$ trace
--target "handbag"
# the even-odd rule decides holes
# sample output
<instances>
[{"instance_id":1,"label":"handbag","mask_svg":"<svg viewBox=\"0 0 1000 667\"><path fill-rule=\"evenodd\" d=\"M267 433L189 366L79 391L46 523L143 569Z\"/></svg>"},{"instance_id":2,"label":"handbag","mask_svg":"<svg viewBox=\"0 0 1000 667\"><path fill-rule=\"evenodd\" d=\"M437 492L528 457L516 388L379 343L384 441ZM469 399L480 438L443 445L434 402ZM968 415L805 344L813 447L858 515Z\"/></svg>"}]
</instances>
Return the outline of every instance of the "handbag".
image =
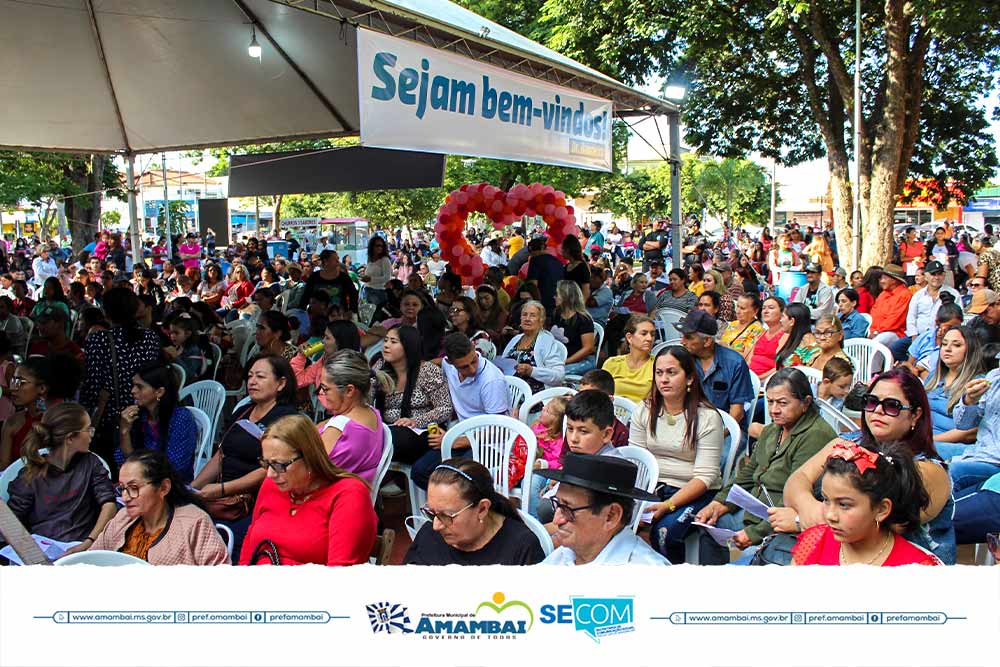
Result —
<instances>
[{"instance_id":1,"label":"handbag","mask_svg":"<svg viewBox=\"0 0 1000 667\"><path fill-rule=\"evenodd\" d=\"M215 519L226 521L234 521L244 518L251 513L254 502L254 495L249 493L223 495L219 498L204 501L206 511ZM224 483L222 479L222 468L221 461L225 457L220 445L219 451L220 459L220 469L217 481L224 491ZM247 409L247 414L252 411L252 407ZM229 430L236 424L237 420L230 426ZM223 440L229 431L223 436Z\"/></svg>"},{"instance_id":2,"label":"handbag","mask_svg":"<svg viewBox=\"0 0 1000 667\"><path fill-rule=\"evenodd\" d=\"M793 559L792 550L797 541L797 536L786 533L773 533L765 537L759 548L750 561L750 565L756 566L769 565L780 565L785 566L790 565Z\"/></svg>"},{"instance_id":3,"label":"handbag","mask_svg":"<svg viewBox=\"0 0 1000 667\"><path fill-rule=\"evenodd\" d=\"M248 565L256 565L258 560L263 556L267 557L271 565L277 566L280 565L280 557L278 553L277 547L273 541L269 539L265 539L258 544L254 550Z\"/></svg>"}]
</instances>

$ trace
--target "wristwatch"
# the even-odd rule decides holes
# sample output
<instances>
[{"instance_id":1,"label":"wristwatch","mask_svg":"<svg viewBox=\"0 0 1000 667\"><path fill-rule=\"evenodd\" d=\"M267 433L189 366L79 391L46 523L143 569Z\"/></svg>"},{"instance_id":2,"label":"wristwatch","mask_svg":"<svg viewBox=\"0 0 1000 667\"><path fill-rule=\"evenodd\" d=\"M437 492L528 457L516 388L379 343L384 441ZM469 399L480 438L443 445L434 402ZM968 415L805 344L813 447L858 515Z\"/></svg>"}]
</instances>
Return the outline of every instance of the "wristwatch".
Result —
<instances>
[{"instance_id":1,"label":"wristwatch","mask_svg":"<svg viewBox=\"0 0 1000 667\"><path fill-rule=\"evenodd\" d=\"M799 515L795 515L795 520L796 532L801 532L802 530Z\"/></svg>"}]
</instances>

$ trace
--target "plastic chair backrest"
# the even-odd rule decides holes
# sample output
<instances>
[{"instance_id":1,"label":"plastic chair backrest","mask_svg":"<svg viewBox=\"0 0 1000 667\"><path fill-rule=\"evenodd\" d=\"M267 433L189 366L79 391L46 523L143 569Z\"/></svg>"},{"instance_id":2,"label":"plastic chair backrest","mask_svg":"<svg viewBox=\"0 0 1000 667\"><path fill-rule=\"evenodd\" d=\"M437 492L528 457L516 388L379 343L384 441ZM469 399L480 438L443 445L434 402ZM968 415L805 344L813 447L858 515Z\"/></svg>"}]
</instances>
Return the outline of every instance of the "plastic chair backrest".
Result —
<instances>
[{"instance_id":1,"label":"plastic chair backrest","mask_svg":"<svg viewBox=\"0 0 1000 667\"><path fill-rule=\"evenodd\" d=\"M213 434L217 431L226 397L225 387L219 382L212 380L202 380L186 386L180 390L179 395L180 400L190 397L193 405L207 415L211 421Z\"/></svg>"},{"instance_id":2,"label":"plastic chair backrest","mask_svg":"<svg viewBox=\"0 0 1000 667\"><path fill-rule=\"evenodd\" d=\"M635 463L638 469L635 486L653 492L658 482L659 467L655 457L648 449L632 445L628 445L617 448L617 452L626 459ZM630 524L632 531L637 532L643 509L647 502L636 502Z\"/></svg>"},{"instance_id":3,"label":"plastic chair backrest","mask_svg":"<svg viewBox=\"0 0 1000 667\"><path fill-rule=\"evenodd\" d=\"M212 457L212 441L214 433L213 425L210 417L202 410L196 407L188 407L187 409L191 414L197 424L199 436L194 459L194 475L197 476Z\"/></svg>"},{"instance_id":4,"label":"plastic chair backrest","mask_svg":"<svg viewBox=\"0 0 1000 667\"><path fill-rule=\"evenodd\" d=\"M744 439L740 426L728 412L717 410L722 418L726 433L723 446L722 467L722 479L723 485L728 484L733 475L736 463L743 451Z\"/></svg>"},{"instance_id":5,"label":"plastic chair backrest","mask_svg":"<svg viewBox=\"0 0 1000 667\"><path fill-rule=\"evenodd\" d=\"M814 397L818 397L819 391L819 386L822 381L822 371L810 367L802 366L794 366L794 368L802 372L808 380Z\"/></svg>"},{"instance_id":6,"label":"plastic chair backrest","mask_svg":"<svg viewBox=\"0 0 1000 667\"><path fill-rule=\"evenodd\" d=\"M20 319L24 333L24 356L27 357L34 328L34 321L27 317L21 316Z\"/></svg>"},{"instance_id":7,"label":"plastic chair backrest","mask_svg":"<svg viewBox=\"0 0 1000 667\"><path fill-rule=\"evenodd\" d=\"M626 426L630 423L632 413L638 408L637 404L629 399L618 396L613 397L614 416Z\"/></svg>"},{"instance_id":8,"label":"plastic chair backrest","mask_svg":"<svg viewBox=\"0 0 1000 667\"><path fill-rule=\"evenodd\" d=\"M571 397L577 393L577 390L569 387L556 387L543 390L528 397L522 404L518 412L518 416L521 421L530 426L532 422L531 414L532 410L540 405L544 406L547 402L553 398L561 396Z\"/></svg>"},{"instance_id":9,"label":"plastic chair backrest","mask_svg":"<svg viewBox=\"0 0 1000 667\"><path fill-rule=\"evenodd\" d=\"M601 324L594 322L593 324L594 328L595 342L595 359L599 359L605 335L605 329Z\"/></svg>"},{"instance_id":10,"label":"plastic chair backrest","mask_svg":"<svg viewBox=\"0 0 1000 667\"><path fill-rule=\"evenodd\" d=\"M216 380L223 355L221 348L216 343L209 343L213 357L212 376L212 380Z\"/></svg>"},{"instance_id":11,"label":"plastic chair backrest","mask_svg":"<svg viewBox=\"0 0 1000 667\"><path fill-rule=\"evenodd\" d=\"M749 424L753 422L757 406L757 399L761 394L762 382L759 376L752 371L749 371L750 378L753 390L753 394L754 398L744 406L747 415L746 422Z\"/></svg>"},{"instance_id":12,"label":"plastic chair backrest","mask_svg":"<svg viewBox=\"0 0 1000 667\"><path fill-rule=\"evenodd\" d=\"M127 554L115 551L90 550L72 554L56 560L53 565L61 566L82 565L112 566L142 565L146 566L151 565L146 561Z\"/></svg>"},{"instance_id":13,"label":"plastic chair backrest","mask_svg":"<svg viewBox=\"0 0 1000 667\"><path fill-rule=\"evenodd\" d=\"M859 315L867 321L868 327L866 328L865 335L868 335L873 320L872 316L868 313L859 313Z\"/></svg>"},{"instance_id":14,"label":"plastic chair backrest","mask_svg":"<svg viewBox=\"0 0 1000 667\"><path fill-rule=\"evenodd\" d=\"M853 420L826 400L816 397L816 403L824 420L831 425L835 432L839 433L847 431L856 431L861 427Z\"/></svg>"},{"instance_id":15,"label":"plastic chair backrest","mask_svg":"<svg viewBox=\"0 0 1000 667\"><path fill-rule=\"evenodd\" d=\"M384 341L380 339L365 350L365 355L370 365L371 364L376 355L382 351L383 342Z\"/></svg>"},{"instance_id":16,"label":"plastic chair backrest","mask_svg":"<svg viewBox=\"0 0 1000 667\"><path fill-rule=\"evenodd\" d=\"M677 345L682 345L681 339L677 338L667 339L654 345L651 350L650 353L651 358L655 358L662 350L670 346Z\"/></svg>"},{"instance_id":17,"label":"plastic chair backrest","mask_svg":"<svg viewBox=\"0 0 1000 667\"><path fill-rule=\"evenodd\" d=\"M394 450L391 430L383 423L383 451L372 483L371 494L373 506L378 499L380 487L388 471L391 464Z\"/></svg>"},{"instance_id":18,"label":"plastic chair backrest","mask_svg":"<svg viewBox=\"0 0 1000 667\"><path fill-rule=\"evenodd\" d=\"M547 556L551 553L554 547L551 537L541 523L531 515L518 508L518 513L525 524L537 538L541 546L544 555Z\"/></svg>"},{"instance_id":19,"label":"plastic chair backrest","mask_svg":"<svg viewBox=\"0 0 1000 667\"><path fill-rule=\"evenodd\" d=\"M523 379L512 376L505 376L505 380L507 384L510 412L512 414L517 414L521 406L528 398L532 396L532 391L529 385Z\"/></svg>"},{"instance_id":20,"label":"plastic chair backrest","mask_svg":"<svg viewBox=\"0 0 1000 667\"><path fill-rule=\"evenodd\" d=\"M173 363L168 366L174 375L177 382L178 389L182 389L186 383L186 372L184 368L178 364Z\"/></svg>"},{"instance_id":21,"label":"plastic chair backrest","mask_svg":"<svg viewBox=\"0 0 1000 667\"><path fill-rule=\"evenodd\" d=\"M235 537L232 531L226 524L216 523L215 526L217 530L221 535L226 546L227 551L231 562L232 560Z\"/></svg>"},{"instance_id":22,"label":"plastic chair backrest","mask_svg":"<svg viewBox=\"0 0 1000 667\"><path fill-rule=\"evenodd\" d=\"M677 330L673 325L683 320L687 316L683 311L671 308L663 308L657 311L657 320L663 325L661 330L667 332L662 339L668 340L667 336L676 335Z\"/></svg>"},{"instance_id":23,"label":"plastic chair backrest","mask_svg":"<svg viewBox=\"0 0 1000 667\"><path fill-rule=\"evenodd\" d=\"M234 406L232 414L236 414L243 408L251 403L252 401L251 397L247 396L237 402L235 406Z\"/></svg>"},{"instance_id":24,"label":"plastic chair backrest","mask_svg":"<svg viewBox=\"0 0 1000 667\"><path fill-rule=\"evenodd\" d=\"M6 503L9 499L9 494L8 487L26 465L24 458L19 458L10 464L0 475L0 498Z\"/></svg>"},{"instance_id":25,"label":"plastic chair backrest","mask_svg":"<svg viewBox=\"0 0 1000 667\"><path fill-rule=\"evenodd\" d=\"M459 437L464 436L470 441L472 458L483 465L490 471L496 490L505 496L511 496L512 490L509 481L509 461L515 441L520 436L525 440L527 452L524 476L520 485L526 492L530 489L533 464L537 449L537 440L535 435L527 425L515 418L499 415L482 415L463 420L448 429L443 439L441 447L441 460L450 459L454 441Z\"/></svg>"},{"instance_id":26,"label":"plastic chair backrest","mask_svg":"<svg viewBox=\"0 0 1000 667\"><path fill-rule=\"evenodd\" d=\"M858 338L854 338L844 341L844 351L854 364L855 370L853 379L866 385L870 383L873 375L890 370L892 366L892 354L886 346L873 340Z\"/></svg>"},{"instance_id":27,"label":"plastic chair backrest","mask_svg":"<svg viewBox=\"0 0 1000 667\"><path fill-rule=\"evenodd\" d=\"M251 336L245 342L240 354L240 361L241 367L246 368L247 362L260 350L256 342L255 337Z\"/></svg>"}]
</instances>

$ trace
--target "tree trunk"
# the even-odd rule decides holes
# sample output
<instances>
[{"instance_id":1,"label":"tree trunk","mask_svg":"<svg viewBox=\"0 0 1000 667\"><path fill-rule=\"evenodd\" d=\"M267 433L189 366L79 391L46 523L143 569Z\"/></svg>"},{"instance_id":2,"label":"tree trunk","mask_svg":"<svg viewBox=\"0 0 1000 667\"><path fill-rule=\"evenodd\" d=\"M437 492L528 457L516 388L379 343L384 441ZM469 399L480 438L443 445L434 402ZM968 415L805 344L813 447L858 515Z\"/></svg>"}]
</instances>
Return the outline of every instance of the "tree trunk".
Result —
<instances>
[{"instance_id":1,"label":"tree trunk","mask_svg":"<svg viewBox=\"0 0 1000 667\"><path fill-rule=\"evenodd\" d=\"M67 170L67 174L83 192L94 193L65 199L65 213L72 240L72 248L75 254L80 252L84 246L92 240L95 232L98 231L101 211L103 175L108 157L94 154L90 158L89 163L84 161L76 162Z\"/></svg>"},{"instance_id":2,"label":"tree trunk","mask_svg":"<svg viewBox=\"0 0 1000 667\"><path fill-rule=\"evenodd\" d=\"M835 156L829 155L828 160L831 180L832 210L837 247L840 265L850 272L858 268L852 254L853 242L852 216L853 196L846 160L843 156Z\"/></svg>"},{"instance_id":3,"label":"tree trunk","mask_svg":"<svg viewBox=\"0 0 1000 667\"><path fill-rule=\"evenodd\" d=\"M272 235L276 238L280 238L281 222L281 209L283 201L283 195L277 195L275 198L273 218L272 221Z\"/></svg>"}]
</instances>

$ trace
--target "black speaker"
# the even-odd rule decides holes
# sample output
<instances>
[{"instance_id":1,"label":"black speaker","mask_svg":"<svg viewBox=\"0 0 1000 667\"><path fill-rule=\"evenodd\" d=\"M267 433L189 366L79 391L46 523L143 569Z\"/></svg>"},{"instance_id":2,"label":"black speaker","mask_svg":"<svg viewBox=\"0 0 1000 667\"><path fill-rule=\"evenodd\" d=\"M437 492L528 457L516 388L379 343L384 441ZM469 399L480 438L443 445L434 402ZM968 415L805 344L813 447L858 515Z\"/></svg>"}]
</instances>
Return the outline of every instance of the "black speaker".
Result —
<instances>
[{"instance_id":1,"label":"black speaker","mask_svg":"<svg viewBox=\"0 0 1000 667\"><path fill-rule=\"evenodd\" d=\"M228 206L228 199L222 198L198 199L199 221L199 231L203 240L208 229L212 230L215 235L215 242L217 247L230 246L230 222Z\"/></svg>"}]
</instances>

